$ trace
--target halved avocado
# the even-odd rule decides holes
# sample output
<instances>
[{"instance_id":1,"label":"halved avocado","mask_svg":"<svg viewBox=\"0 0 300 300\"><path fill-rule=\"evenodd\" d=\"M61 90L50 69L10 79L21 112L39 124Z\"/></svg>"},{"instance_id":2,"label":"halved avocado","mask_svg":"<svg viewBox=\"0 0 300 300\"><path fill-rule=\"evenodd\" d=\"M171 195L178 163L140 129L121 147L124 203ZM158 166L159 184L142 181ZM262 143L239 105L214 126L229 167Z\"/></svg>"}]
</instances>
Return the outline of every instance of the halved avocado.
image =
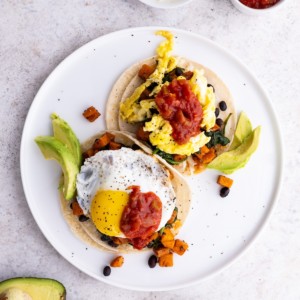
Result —
<instances>
[{"instance_id":1,"label":"halved avocado","mask_svg":"<svg viewBox=\"0 0 300 300\"><path fill-rule=\"evenodd\" d=\"M261 126L256 127L252 133L246 137L240 146L233 150L223 153L216 158L210 163L206 166L211 169L215 169L220 171L226 174L230 174L239 169L245 166L245 165L249 160L251 156L256 150L258 146L261 129Z\"/></svg>"},{"instance_id":2,"label":"halved avocado","mask_svg":"<svg viewBox=\"0 0 300 300\"><path fill-rule=\"evenodd\" d=\"M57 161L60 165L62 169L64 176L64 185L63 190L64 196L68 201L74 197L76 189L76 177L79 171L79 166L75 160L73 155L67 146L66 146L60 141L56 138L51 136L40 136L35 139L35 141L46 159L53 159Z\"/></svg>"},{"instance_id":3,"label":"halved avocado","mask_svg":"<svg viewBox=\"0 0 300 300\"><path fill-rule=\"evenodd\" d=\"M0 282L0 299L11 300L66 300L66 290L63 284L53 279L44 278L24 277L20 277L16 278L13 278Z\"/></svg>"},{"instance_id":4,"label":"halved avocado","mask_svg":"<svg viewBox=\"0 0 300 300\"><path fill-rule=\"evenodd\" d=\"M251 122L245 112L241 112L239 116L239 117L236 129L234 134L234 138L230 146L230 149L228 150L232 150L236 148L241 145L245 138L251 134L252 132L252 126Z\"/></svg>"},{"instance_id":5,"label":"halved avocado","mask_svg":"<svg viewBox=\"0 0 300 300\"><path fill-rule=\"evenodd\" d=\"M78 139L74 132L67 122L60 118L57 114L53 113L51 115L53 129L54 137L56 138L68 147L75 159L76 164L80 167L82 162L82 156L80 144Z\"/></svg>"}]
</instances>

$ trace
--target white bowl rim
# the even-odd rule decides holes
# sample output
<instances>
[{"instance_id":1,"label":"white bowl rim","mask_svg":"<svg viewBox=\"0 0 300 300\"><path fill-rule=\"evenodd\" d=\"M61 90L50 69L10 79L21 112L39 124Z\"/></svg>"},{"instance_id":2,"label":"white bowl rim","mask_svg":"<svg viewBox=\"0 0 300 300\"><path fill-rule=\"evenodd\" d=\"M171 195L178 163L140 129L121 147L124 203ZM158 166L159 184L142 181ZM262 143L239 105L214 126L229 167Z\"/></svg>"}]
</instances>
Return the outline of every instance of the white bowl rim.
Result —
<instances>
[{"instance_id":1,"label":"white bowl rim","mask_svg":"<svg viewBox=\"0 0 300 300\"><path fill-rule=\"evenodd\" d=\"M231 0L231 1L235 6L237 8L244 12L256 15L268 13L272 11L276 10L281 7L281 6L287 2L287 0L281 0L275 4L270 7L261 9L253 8L249 7L244 4L239 1L241 0Z\"/></svg>"}]
</instances>

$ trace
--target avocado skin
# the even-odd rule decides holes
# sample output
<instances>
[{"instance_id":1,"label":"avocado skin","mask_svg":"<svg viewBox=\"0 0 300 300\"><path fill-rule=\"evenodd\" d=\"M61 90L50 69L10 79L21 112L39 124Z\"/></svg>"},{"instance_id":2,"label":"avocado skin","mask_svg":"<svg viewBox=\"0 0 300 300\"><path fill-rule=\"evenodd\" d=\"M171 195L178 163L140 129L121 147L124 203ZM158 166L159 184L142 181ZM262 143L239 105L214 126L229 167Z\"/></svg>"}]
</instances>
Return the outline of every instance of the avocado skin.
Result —
<instances>
[{"instance_id":1,"label":"avocado skin","mask_svg":"<svg viewBox=\"0 0 300 300\"><path fill-rule=\"evenodd\" d=\"M54 137L50 136L39 136L34 139L43 154L45 159L53 159L57 161L60 165L63 171L64 177L64 185L63 192L66 200L70 200L74 197L76 190L76 177L79 171L79 167L76 162L73 155L70 151L68 147L66 146L60 141Z\"/></svg>"},{"instance_id":2,"label":"avocado skin","mask_svg":"<svg viewBox=\"0 0 300 300\"><path fill-rule=\"evenodd\" d=\"M17 277L15 278L11 278L0 282L0 296L5 295L5 292L11 289L18 289L24 292L30 296L34 300L66 300L66 290L63 284L56 280L47 278L25 277Z\"/></svg>"},{"instance_id":3,"label":"avocado skin","mask_svg":"<svg viewBox=\"0 0 300 300\"><path fill-rule=\"evenodd\" d=\"M210 163L206 166L211 169L215 169L220 171L226 174L230 174L239 169L244 167L249 160L251 156L256 150L258 146L259 142L260 134L261 130L261 126L256 127L252 133L245 138L241 145L233 150L226 152L222 154L216 158Z\"/></svg>"},{"instance_id":4,"label":"avocado skin","mask_svg":"<svg viewBox=\"0 0 300 300\"><path fill-rule=\"evenodd\" d=\"M54 137L56 138L68 147L75 159L76 164L80 167L82 162L82 160L81 147L78 139L74 132L67 122L60 118L57 114L53 113L51 115Z\"/></svg>"}]
</instances>

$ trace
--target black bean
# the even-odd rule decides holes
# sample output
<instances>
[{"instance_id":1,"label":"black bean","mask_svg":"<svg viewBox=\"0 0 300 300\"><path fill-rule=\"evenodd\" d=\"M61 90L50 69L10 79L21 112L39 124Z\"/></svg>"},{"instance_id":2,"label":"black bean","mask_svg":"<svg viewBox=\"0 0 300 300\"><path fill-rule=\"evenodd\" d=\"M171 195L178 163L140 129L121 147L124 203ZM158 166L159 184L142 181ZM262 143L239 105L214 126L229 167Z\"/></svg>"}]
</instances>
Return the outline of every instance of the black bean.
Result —
<instances>
[{"instance_id":1,"label":"black bean","mask_svg":"<svg viewBox=\"0 0 300 300\"><path fill-rule=\"evenodd\" d=\"M79 221L81 222L85 222L85 221L89 220L89 217L88 217L84 215L80 215L79 217Z\"/></svg>"},{"instance_id":2,"label":"black bean","mask_svg":"<svg viewBox=\"0 0 300 300\"><path fill-rule=\"evenodd\" d=\"M103 275L105 276L109 276L111 274L111 270L110 266L105 266L103 270Z\"/></svg>"},{"instance_id":3,"label":"black bean","mask_svg":"<svg viewBox=\"0 0 300 300\"><path fill-rule=\"evenodd\" d=\"M217 108L215 110L215 116L218 117L220 112L220 110L221 109Z\"/></svg>"},{"instance_id":4,"label":"black bean","mask_svg":"<svg viewBox=\"0 0 300 300\"><path fill-rule=\"evenodd\" d=\"M228 195L230 191L231 190L227 187L223 187L220 191L220 195L221 197L225 197L228 196Z\"/></svg>"},{"instance_id":5,"label":"black bean","mask_svg":"<svg viewBox=\"0 0 300 300\"><path fill-rule=\"evenodd\" d=\"M151 255L148 261L148 264L150 268L154 268L156 266L157 262L157 257L155 255Z\"/></svg>"},{"instance_id":6,"label":"black bean","mask_svg":"<svg viewBox=\"0 0 300 300\"><path fill-rule=\"evenodd\" d=\"M176 76L180 76L184 73L184 69L177 67L175 69L175 74Z\"/></svg>"},{"instance_id":7,"label":"black bean","mask_svg":"<svg viewBox=\"0 0 300 300\"><path fill-rule=\"evenodd\" d=\"M109 236L102 234L100 238L102 241L110 241L111 239Z\"/></svg>"},{"instance_id":8,"label":"black bean","mask_svg":"<svg viewBox=\"0 0 300 300\"><path fill-rule=\"evenodd\" d=\"M216 124L221 127L223 124L224 123L222 119L221 118L217 118L216 120Z\"/></svg>"},{"instance_id":9,"label":"black bean","mask_svg":"<svg viewBox=\"0 0 300 300\"><path fill-rule=\"evenodd\" d=\"M227 105L225 101L221 101L220 103L219 101L219 106L222 111L225 111L227 109Z\"/></svg>"},{"instance_id":10,"label":"black bean","mask_svg":"<svg viewBox=\"0 0 300 300\"><path fill-rule=\"evenodd\" d=\"M138 145L134 144L133 144L131 148L134 150L140 150L140 147Z\"/></svg>"},{"instance_id":11,"label":"black bean","mask_svg":"<svg viewBox=\"0 0 300 300\"><path fill-rule=\"evenodd\" d=\"M70 204L70 208L73 209L73 200Z\"/></svg>"},{"instance_id":12,"label":"black bean","mask_svg":"<svg viewBox=\"0 0 300 300\"><path fill-rule=\"evenodd\" d=\"M208 83L207 86L208 87L212 87L213 88L213 92L215 92L215 90L214 86Z\"/></svg>"},{"instance_id":13,"label":"black bean","mask_svg":"<svg viewBox=\"0 0 300 300\"><path fill-rule=\"evenodd\" d=\"M109 240L107 244L112 247L114 248L118 247L118 244L114 243L114 241L113 240Z\"/></svg>"}]
</instances>

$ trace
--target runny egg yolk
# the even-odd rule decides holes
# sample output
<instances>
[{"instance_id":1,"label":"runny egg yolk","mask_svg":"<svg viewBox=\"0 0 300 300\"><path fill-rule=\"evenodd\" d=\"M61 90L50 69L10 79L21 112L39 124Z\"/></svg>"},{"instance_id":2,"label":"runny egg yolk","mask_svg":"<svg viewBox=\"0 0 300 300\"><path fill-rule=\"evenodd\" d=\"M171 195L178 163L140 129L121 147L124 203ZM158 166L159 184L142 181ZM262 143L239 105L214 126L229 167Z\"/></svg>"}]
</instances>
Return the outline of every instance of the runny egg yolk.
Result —
<instances>
[{"instance_id":1,"label":"runny egg yolk","mask_svg":"<svg viewBox=\"0 0 300 300\"><path fill-rule=\"evenodd\" d=\"M127 204L129 199L129 194L123 191L107 190L99 190L92 201L90 211L92 220L97 229L102 233L109 236L118 236L123 235L120 229L120 223L122 215L124 208Z\"/></svg>"}]
</instances>

